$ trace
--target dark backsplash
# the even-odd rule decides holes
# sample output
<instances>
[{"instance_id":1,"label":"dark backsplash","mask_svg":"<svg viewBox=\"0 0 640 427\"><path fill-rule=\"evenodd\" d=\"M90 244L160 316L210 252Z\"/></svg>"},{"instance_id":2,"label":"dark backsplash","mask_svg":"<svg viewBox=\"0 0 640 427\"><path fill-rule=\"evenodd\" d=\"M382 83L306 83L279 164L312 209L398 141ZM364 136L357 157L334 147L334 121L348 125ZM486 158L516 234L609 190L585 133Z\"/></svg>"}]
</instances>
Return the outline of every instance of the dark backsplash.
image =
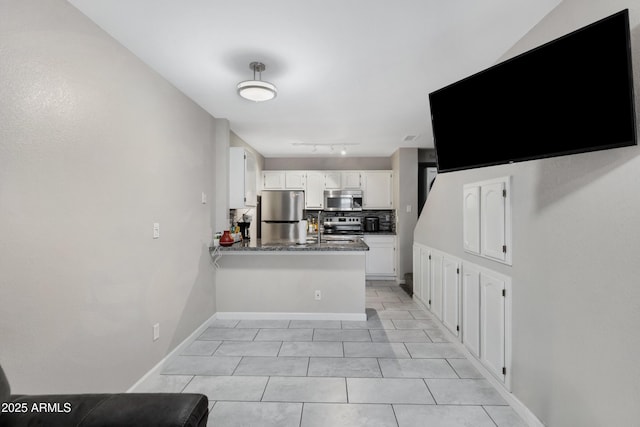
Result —
<instances>
[{"instance_id":1,"label":"dark backsplash","mask_svg":"<svg viewBox=\"0 0 640 427\"><path fill-rule=\"evenodd\" d=\"M364 211L352 212L322 212L322 218L339 216L348 217L358 217L362 218L362 222L364 225L364 217L379 217L379 225L380 231L388 231L395 232L395 210L362 210ZM318 218L318 210L304 210L304 218Z\"/></svg>"}]
</instances>

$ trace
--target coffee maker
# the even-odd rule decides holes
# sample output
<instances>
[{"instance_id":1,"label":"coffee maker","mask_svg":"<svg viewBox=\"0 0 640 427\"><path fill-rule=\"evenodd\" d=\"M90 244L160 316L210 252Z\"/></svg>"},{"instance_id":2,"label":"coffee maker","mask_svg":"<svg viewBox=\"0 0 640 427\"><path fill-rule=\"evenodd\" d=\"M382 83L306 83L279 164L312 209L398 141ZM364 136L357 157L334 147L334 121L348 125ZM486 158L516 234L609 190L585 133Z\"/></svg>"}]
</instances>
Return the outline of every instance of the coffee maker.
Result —
<instances>
[{"instance_id":1,"label":"coffee maker","mask_svg":"<svg viewBox=\"0 0 640 427\"><path fill-rule=\"evenodd\" d=\"M240 232L243 240L249 240L250 238L250 222L238 222L238 226L240 227Z\"/></svg>"}]
</instances>

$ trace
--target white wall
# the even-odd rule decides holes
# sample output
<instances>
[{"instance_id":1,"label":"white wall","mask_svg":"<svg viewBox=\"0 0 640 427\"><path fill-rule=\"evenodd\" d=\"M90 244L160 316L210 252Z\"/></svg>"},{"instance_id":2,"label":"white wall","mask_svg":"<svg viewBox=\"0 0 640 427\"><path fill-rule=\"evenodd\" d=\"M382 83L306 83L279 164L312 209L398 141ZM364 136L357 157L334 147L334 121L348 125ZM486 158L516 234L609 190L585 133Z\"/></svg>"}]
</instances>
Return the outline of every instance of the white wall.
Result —
<instances>
[{"instance_id":1,"label":"white wall","mask_svg":"<svg viewBox=\"0 0 640 427\"><path fill-rule=\"evenodd\" d=\"M416 241L511 276L513 281L513 392L541 421L550 426L636 426L640 415L640 366L636 359L640 351L640 201L637 184L640 180L640 148L636 146L494 167L440 174L430 194L414 234ZM463 253L462 248L462 186L467 183L507 175L512 175L513 268ZM627 7L630 11L635 83L640 88L640 1L602 0L565 0L505 56L510 57Z\"/></svg>"},{"instance_id":2,"label":"white wall","mask_svg":"<svg viewBox=\"0 0 640 427\"><path fill-rule=\"evenodd\" d=\"M64 0L2 0L0 7L0 223L0 361L16 393L42 393L124 391L214 313L214 278L208 250L214 217L211 204L201 205L201 191L207 192L213 201L213 118L142 63ZM160 222L161 238L152 240L152 222ZM152 342L152 324L160 322L160 340Z\"/></svg>"}]
</instances>

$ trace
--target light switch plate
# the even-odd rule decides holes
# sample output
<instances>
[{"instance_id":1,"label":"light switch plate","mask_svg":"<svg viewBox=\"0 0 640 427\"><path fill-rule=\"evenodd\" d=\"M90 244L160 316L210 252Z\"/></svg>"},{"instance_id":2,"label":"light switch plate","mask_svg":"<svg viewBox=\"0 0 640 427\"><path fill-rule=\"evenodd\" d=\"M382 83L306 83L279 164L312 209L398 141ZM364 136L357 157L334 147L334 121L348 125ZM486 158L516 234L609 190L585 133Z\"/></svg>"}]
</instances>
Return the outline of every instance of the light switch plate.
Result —
<instances>
[{"instance_id":1,"label":"light switch plate","mask_svg":"<svg viewBox=\"0 0 640 427\"><path fill-rule=\"evenodd\" d=\"M159 227L160 229L159 223L153 223L153 237L154 239L158 239L160 236L160 232Z\"/></svg>"}]
</instances>

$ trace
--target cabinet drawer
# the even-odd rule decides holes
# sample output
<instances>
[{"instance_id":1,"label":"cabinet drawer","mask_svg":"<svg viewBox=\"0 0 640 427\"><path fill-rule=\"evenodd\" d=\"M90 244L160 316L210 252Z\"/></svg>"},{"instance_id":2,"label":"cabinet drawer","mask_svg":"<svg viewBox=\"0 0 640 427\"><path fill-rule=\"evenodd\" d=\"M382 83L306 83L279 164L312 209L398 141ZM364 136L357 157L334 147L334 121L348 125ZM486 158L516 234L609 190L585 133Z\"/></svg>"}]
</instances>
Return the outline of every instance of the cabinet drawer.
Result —
<instances>
[{"instance_id":1,"label":"cabinet drawer","mask_svg":"<svg viewBox=\"0 0 640 427\"><path fill-rule=\"evenodd\" d=\"M395 242L395 236L393 235L386 235L382 236L374 235L369 235L365 234L364 239L365 243L384 244L392 244L392 246Z\"/></svg>"}]
</instances>

